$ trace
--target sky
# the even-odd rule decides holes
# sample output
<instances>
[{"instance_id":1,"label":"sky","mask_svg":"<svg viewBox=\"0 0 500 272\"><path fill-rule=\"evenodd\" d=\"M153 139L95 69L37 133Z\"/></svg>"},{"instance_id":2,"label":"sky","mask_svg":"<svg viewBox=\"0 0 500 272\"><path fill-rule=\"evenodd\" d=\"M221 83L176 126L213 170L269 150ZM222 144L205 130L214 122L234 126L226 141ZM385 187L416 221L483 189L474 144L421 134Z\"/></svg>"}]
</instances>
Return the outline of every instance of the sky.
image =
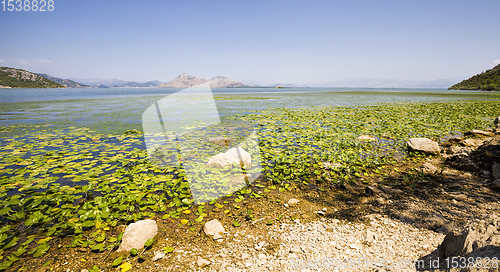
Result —
<instances>
[{"instance_id":1,"label":"sky","mask_svg":"<svg viewBox=\"0 0 500 272\"><path fill-rule=\"evenodd\" d=\"M17 8L16 1L6 1L0 5L0 66L7 66L64 78L87 78L117 79L140 82L155 80L168 82L183 72L208 79L220 75L248 84L293 83L324 87L354 86L359 87L414 87L423 86L438 87L462 80L500 64L500 1L420 0L409 1L401 0L393 1L375 0L323 1L319 0L299 1L240 0L236 1L150 0L137 1L119 0L53 0L54 11L8 11L10 2Z\"/></svg>"}]
</instances>

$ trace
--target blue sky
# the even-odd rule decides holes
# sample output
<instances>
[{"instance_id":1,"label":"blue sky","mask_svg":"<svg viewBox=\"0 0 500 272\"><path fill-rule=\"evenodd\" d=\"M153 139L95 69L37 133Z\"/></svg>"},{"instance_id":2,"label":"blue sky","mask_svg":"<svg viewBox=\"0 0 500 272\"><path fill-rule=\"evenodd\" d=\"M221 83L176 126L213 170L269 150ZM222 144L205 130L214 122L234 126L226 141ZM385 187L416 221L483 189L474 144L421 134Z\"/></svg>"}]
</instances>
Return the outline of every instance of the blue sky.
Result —
<instances>
[{"instance_id":1,"label":"blue sky","mask_svg":"<svg viewBox=\"0 0 500 272\"><path fill-rule=\"evenodd\" d=\"M112 78L142 82L150 80L169 81L183 72L206 78L222 75L247 84L299 83L314 86L373 85L377 82L409 82L416 85L435 80L459 81L500 63L500 0L448 1L444 0L386 1L379 0L361 1L190 1L166 1L88 0L82 1L54 0L55 11L47 12L4 11L0 10L0 65L24 69L64 78Z\"/></svg>"}]
</instances>

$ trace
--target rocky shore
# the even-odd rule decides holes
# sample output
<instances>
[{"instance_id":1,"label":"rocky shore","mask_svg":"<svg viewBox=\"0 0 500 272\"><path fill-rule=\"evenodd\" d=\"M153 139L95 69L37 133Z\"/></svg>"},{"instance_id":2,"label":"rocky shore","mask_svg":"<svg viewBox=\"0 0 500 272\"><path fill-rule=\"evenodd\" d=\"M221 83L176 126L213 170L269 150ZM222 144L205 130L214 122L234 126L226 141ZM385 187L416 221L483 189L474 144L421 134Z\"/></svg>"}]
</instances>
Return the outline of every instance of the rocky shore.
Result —
<instances>
[{"instance_id":1,"label":"rocky shore","mask_svg":"<svg viewBox=\"0 0 500 272\"><path fill-rule=\"evenodd\" d=\"M495 122L496 131L472 131L465 133L466 137L458 137L439 143L430 139L410 139L408 148L414 153L408 160L388 167L381 173L364 177L361 181L347 184L331 184L321 191L304 185L297 185L291 191L277 192L269 191L265 197L241 205L253 211L248 221L235 225L230 215L211 213L212 219L198 232L172 227L167 220L156 219L158 231L154 245L145 252L141 261L130 259L132 271L431 271L498 271L500 255L500 217L497 216L500 210L500 134L500 126L498 117ZM86 249L66 249L62 247L51 268L57 271L89 271L89 263L98 263L106 254L96 254ZM131 257L118 253L112 253L108 258ZM48 271L48 267L41 266L37 271ZM115 268L102 269L109 271Z\"/></svg>"}]
</instances>

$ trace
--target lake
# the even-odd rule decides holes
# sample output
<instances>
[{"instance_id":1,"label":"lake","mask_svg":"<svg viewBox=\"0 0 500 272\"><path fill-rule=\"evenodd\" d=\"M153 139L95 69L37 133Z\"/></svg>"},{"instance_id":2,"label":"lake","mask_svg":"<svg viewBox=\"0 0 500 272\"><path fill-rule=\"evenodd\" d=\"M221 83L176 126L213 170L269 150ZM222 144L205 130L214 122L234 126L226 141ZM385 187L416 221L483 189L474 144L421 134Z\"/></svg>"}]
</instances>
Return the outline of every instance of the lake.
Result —
<instances>
[{"instance_id":1,"label":"lake","mask_svg":"<svg viewBox=\"0 0 500 272\"><path fill-rule=\"evenodd\" d=\"M0 127L15 124L49 124L54 127L74 126L81 127L90 127L94 130L109 133L119 133L129 129L141 129L141 116L145 109L160 99L177 92L182 89L158 88L119 88L101 89L97 88L81 89L0 89ZM348 107L384 103L407 102L426 102L460 100L483 100L498 99L498 93L474 91L454 91L442 89L380 89L326 88L288 88L284 89L266 88L229 88L225 89L211 89L221 118L238 114L278 107L295 108L317 106L337 106Z\"/></svg>"}]
</instances>

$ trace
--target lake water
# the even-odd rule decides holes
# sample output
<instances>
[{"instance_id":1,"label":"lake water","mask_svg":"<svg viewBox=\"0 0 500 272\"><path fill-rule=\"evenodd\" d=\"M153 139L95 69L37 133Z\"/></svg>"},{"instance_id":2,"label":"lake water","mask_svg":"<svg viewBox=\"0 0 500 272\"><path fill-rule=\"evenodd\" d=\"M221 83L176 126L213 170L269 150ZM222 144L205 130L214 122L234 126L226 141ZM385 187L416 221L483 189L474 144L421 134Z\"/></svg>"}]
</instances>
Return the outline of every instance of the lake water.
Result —
<instances>
[{"instance_id":1,"label":"lake water","mask_svg":"<svg viewBox=\"0 0 500 272\"><path fill-rule=\"evenodd\" d=\"M158 88L119 88L101 89L97 88L81 89L0 89L0 127L15 124L50 124L56 126L89 126L97 130L120 133L127 129L141 129L141 116L145 109L160 99L177 92L182 89ZM266 88L226 88L222 89L211 89L221 118L231 115L248 113L252 111L278 107L342 106L346 107L367 105L379 103L414 102L428 102L458 100L486 100L499 98L498 93L474 91L454 91L442 89L380 89L326 88L288 88L284 89Z\"/></svg>"}]
</instances>

